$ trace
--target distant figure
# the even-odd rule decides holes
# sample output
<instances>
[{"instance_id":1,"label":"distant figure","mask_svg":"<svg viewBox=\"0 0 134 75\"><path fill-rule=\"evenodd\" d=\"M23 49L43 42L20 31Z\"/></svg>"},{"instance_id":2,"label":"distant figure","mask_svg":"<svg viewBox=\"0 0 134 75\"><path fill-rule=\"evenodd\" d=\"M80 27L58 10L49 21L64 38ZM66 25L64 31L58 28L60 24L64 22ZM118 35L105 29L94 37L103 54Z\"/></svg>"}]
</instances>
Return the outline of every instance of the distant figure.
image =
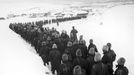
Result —
<instances>
[{"instance_id":1,"label":"distant figure","mask_svg":"<svg viewBox=\"0 0 134 75\"><path fill-rule=\"evenodd\" d=\"M87 69L87 63L86 59L82 58L82 54L81 49L77 49L76 53L76 57L73 61L73 66L79 65L82 69Z\"/></svg>"},{"instance_id":2,"label":"distant figure","mask_svg":"<svg viewBox=\"0 0 134 75\"><path fill-rule=\"evenodd\" d=\"M104 54L102 58L102 62L108 66L108 70L110 75L113 75L113 62L115 61L116 55L114 51L113 50L109 50L109 46L105 45L104 44L102 51L103 49L103 54Z\"/></svg>"},{"instance_id":3,"label":"distant figure","mask_svg":"<svg viewBox=\"0 0 134 75\"><path fill-rule=\"evenodd\" d=\"M112 45L111 43L107 43L109 54L110 52L112 61L115 61L116 57L116 55L113 49L111 49Z\"/></svg>"},{"instance_id":4,"label":"distant figure","mask_svg":"<svg viewBox=\"0 0 134 75\"><path fill-rule=\"evenodd\" d=\"M72 56L72 52L73 54L72 49L73 49L72 46L73 45L71 41L70 40L67 44L67 48L64 50L65 51L63 52L68 54L68 61L72 62L73 61Z\"/></svg>"},{"instance_id":5,"label":"distant figure","mask_svg":"<svg viewBox=\"0 0 134 75\"><path fill-rule=\"evenodd\" d=\"M51 20L47 21L50 23L48 24L51 24Z\"/></svg>"},{"instance_id":6,"label":"distant figure","mask_svg":"<svg viewBox=\"0 0 134 75\"><path fill-rule=\"evenodd\" d=\"M72 28L71 32L74 39L75 40L79 40L77 38L77 34L78 32L73 25Z\"/></svg>"},{"instance_id":7,"label":"distant figure","mask_svg":"<svg viewBox=\"0 0 134 75\"><path fill-rule=\"evenodd\" d=\"M73 33L70 33L70 38L68 39L72 42L76 41L75 40L73 36Z\"/></svg>"},{"instance_id":8,"label":"distant figure","mask_svg":"<svg viewBox=\"0 0 134 75\"><path fill-rule=\"evenodd\" d=\"M100 22L100 25L103 25L103 22Z\"/></svg>"},{"instance_id":9,"label":"distant figure","mask_svg":"<svg viewBox=\"0 0 134 75\"><path fill-rule=\"evenodd\" d=\"M108 69L107 65L103 64L101 61L101 54L97 52L95 55L94 59L95 63L92 68L91 73L90 75L109 75L108 71L107 67Z\"/></svg>"},{"instance_id":10,"label":"distant figure","mask_svg":"<svg viewBox=\"0 0 134 75\"><path fill-rule=\"evenodd\" d=\"M59 50L57 49L57 45L55 44L53 44L52 49L49 54L49 58L52 66L52 71L51 69L52 73L54 73L56 69L57 72L61 63L61 54Z\"/></svg>"},{"instance_id":11,"label":"distant figure","mask_svg":"<svg viewBox=\"0 0 134 75\"><path fill-rule=\"evenodd\" d=\"M79 42L83 42L82 41L85 43L87 42L83 39L83 35L80 35L79 40Z\"/></svg>"},{"instance_id":12,"label":"distant figure","mask_svg":"<svg viewBox=\"0 0 134 75\"><path fill-rule=\"evenodd\" d=\"M71 62L69 62L69 58L67 54L65 52L62 56L62 62L60 66L59 65L58 75L72 75L72 72L73 68Z\"/></svg>"},{"instance_id":13,"label":"distant figure","mask_svg":"<svg viewBox=\"0 0 134 75\"><path fill-rule=\"evenodd\" d=\"M89 42L90 43L88 47L88 53L90 49L90 48L94 48L96 53L97 52L98 52L96 45L93 43L93 39L90 39Z\"/></svg>"},{"instance_id":14,"label":"distant figure","mask_svg":"<svg viewBox=\"0 0 134 75\"><path fill-rule=\"evenodd\" d=\"M126 60L124 60L126 59L122 57L120 58L119 58L117 62L119 64L117 65L116 66L117 70L116 68L115 73L114 75L128 75L129 72L126 66L124 66Z\"/></svg>"},{"instance_id":15,"label":"distant figure","mask_svg":"<svg viewBox=\"0 0 134 75\"><path fill-rule=\"evenodd\" d=\"M86 70L87 74L88 75L92 74L91 73L92 66L95 64L94 58L95 54L95 49L94 48L90 48L89 53L88 51L88 55L86 59L88 64L87 66L88 66Z\"/></svg>"},{"instance_id":16,"label":"distant figure","mask_svg":"<svg viewBox=\"0 0 134 75\"><path fill-rule=\"evenodd\" d=\"M78 48L80 48L82 53L82 57L86 59L88 53L86 44L85 40L81 40L80 42L79 40Z\"/></svg>"},{"instance_id":17,"label":"distant figure","mask_svg":"<svg viewBox=\"0 0 134 75\"><path fill-rule=\"evenodd\" d=\"M59 26L59 22L60 21L56 20L57 26Z\"/></svg>"},{"instance_id":18,"label":"distant figure","mask_svg":"<svg viewBox=\"0 0 134 75\"><path fill-rule=\"evenodd\" d=\"M0 17L0 20L5 20L5 18L4 17Z\"/></svg>"},{"instance_id":19,"label":"distant figure","mask_svg":"<svg viewBox=\"0 0 134 75\"><path fill-rule=\"evenodd\" d=\"M42 45L39 51L40 51L39 54L41 57L44 63L45 66L46 62L48 65L49 57L49 53L50 51L48 47L46 42L44 41L43 40Z\"/></svg>"}]
</instances>

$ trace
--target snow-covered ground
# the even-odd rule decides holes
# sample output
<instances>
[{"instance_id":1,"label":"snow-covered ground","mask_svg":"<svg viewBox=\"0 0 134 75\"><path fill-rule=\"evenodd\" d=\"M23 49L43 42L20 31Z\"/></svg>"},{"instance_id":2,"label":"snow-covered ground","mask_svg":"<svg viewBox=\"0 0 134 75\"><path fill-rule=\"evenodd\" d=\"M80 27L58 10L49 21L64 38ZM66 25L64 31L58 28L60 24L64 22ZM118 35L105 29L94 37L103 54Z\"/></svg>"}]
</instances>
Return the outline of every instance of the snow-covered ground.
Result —
<instances>
[{"instance_id":1,"label":"snow-covered ground","mask_svg":"<svg viewBox=\"0 0 134 75\"><path fill-rule=\"evenodd\" d=\"M124 6L119 6L111 9L104 14L103 19L104 24L103 29L103 31L107 31L108 32L104 32L103 37L105 37L106 41L108 41L108 40L112 42L113 43L113 47L116 52L118 55L118 57L122 57L121 56L126 58L126 65L129 69L130 74L128 75L134 75L134 63L133 65L134 60L133 55L134 57L133 52L134 46L133 48L134 42L134 38L133 40L134 36L134 12L133 8L134 10L134 5L126 5ZM107 36L104 36L105 35Z\"/></svg>"},{"instance_id":2,"label":"snow-covered ground","mask_svg":"<svg viewBox=\"0 0 134 75\"><path fill-rule=\"evenodd\" d=\"M102 46L108 42L110 42L112 43L112 47L115 51L117 54L117 59L120 57L125 57L126 59L126 66L128 67L129 71L129 75L134 75L134 66L133 62L134 62L133 54L134 46L133 48L134 42L134 25L133 27L134 21L134 14L133 8L134 10L134 5L124 5L120 6L117 6L110 9L103 14L101 15L96 15L90 16L86 19L71 21L58 24L61 26L57 27L56 24L48 25L46 26L58 28L57 29L57 30L62 31L63 29L68 31L68 35L73 25L79 32L78 31L78 36L80 35L84 35L84 39L87 41L87 45L89 44L88 42L90 38L94 38L94 42L97 46L100 52L102 53L102 49L101 51ZM33 52L30 51L34 51L33 48L30 47L30 45L26 44L18 35L11 30L9 28L9 22L13 20L4 20L6 21L0 21L1 26L0 31L1 36L0 38L0 42L1 48L0 57L2 57L2 61L1 59L0 64L2 67L0 67L1 72L5 74L3 75L44 75L46 70L48 70L47 68L43 66L43 63L40 57ZM17 20L16 18L16 20L14 19L16 22ZM116 63L117 62L113 63L116 64Z\"/></svg>"},{"instance_id":3,"label":"snow-covered ground","mask_svg":"<svg viewBox=\"0 0 134 75\"><path fill-rule=\"evenodd\" d=\"M42 59L34 52L34 48L33 48L28 44L17 34L10 29L9 28L9 22L8 20L4 20L2 21L1 19L0 23L1 27L0 28L0 46L1 44L0 51L0 75L52 75L50 71L47 67L44 67ZM46 74L49 72L50 72L50 74Z\"/></svg>"}]
</instances>

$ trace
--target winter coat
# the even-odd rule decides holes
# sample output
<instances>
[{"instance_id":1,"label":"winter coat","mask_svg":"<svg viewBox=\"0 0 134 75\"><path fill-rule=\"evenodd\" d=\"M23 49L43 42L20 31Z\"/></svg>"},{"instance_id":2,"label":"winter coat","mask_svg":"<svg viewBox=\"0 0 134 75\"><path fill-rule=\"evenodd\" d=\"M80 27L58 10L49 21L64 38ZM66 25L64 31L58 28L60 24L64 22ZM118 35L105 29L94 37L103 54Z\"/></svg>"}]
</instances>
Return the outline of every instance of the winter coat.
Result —
<instances>
[{"instance_id":1,"label":"winter coat","mask_svg":"<svg viewBox=\"0 0 134 75\"><path fill-rule=\"evenodd\" d=\"M86 60L87 60L87 65L88 63L86 71L87 73L87 75L90 75L91 73L92 66L95 64L94 57L96 55L93 55L89 54Z\"/></svg>"},{"instance_id":2,"label":"winter coat","mask_svg":"<svg viewBox=\"0 0 134 75\"><path fill-rule=\"evenodd\" d=\"M73 59L77 58L76 57L76 51L79 47L79 44L76 44L72 46L72 49L71 54Z\"/></svg>"},{"instance_id":3,"label":"winter coat","mask_svg":"<svg viewBox=\"0 0 134 75\"><path fill-rule=\"evenodd\" d=\"M49 54L50 50L47 46L46 44L44 47L43 45L40 49L39 55L41 56L44 62L44 63L48 63L49 59Z\"/></svg>"},{"instance_id":4,"label":"winter coat","mask_svg":"<svg viewBox=\"0 0 134 75\"><path fill-rule=\"evenodd\" d=\"M68 60L71 62L73 61L72 55L71 50L72 52L72 47L67 47L64 52L65 53L67 53L69 58Z\"/></svg>"},{"instance_id":5,"label":"winter coat","mask_svg":"<svg viewBox=\"0 0 134 75\"><path fill-rule=\"evenodd\" d=\"M87 48L87 46L83 44L79 44L78 47L80 50L81 48L82 56L82 57L86 59L88 53Z\"/></svg>"},{"instance_id":6,"label":"winter coat","mask_svg":"<svg viewBox=\"0 0 134 75\"><path fill-rule=\"evenodd\" d=\"M112 61L115 61L116 57L116 54L113 50L109 50L109 51L111 58Z\"/></svg>"},{"instance_id":7,"label":"winter coat","mask_svg":"<svg viewBox=\"0 0 134 75\"><path fill-rule=\"evenodd\" d=\"M73 66L80 65L81 68L86 69L87 69L87 62L84 58L80 57L76 57L73 62Z\"/></svg>"},{"instance_id":8,"label":"winter coat","mask_svg":"<svg viewBox=\"0 0 134 75\"><path fill-rule=\"evenodd\" d=\"M66 61L67 62L62 62L64 63L60 65L59 68L58 73L57 71L58 74L56 75L72 75L72 69L73 71L72 66L72 64L70 62Z\"/></svg>"},{"instance_id":9,"label":"winter coat","mask_svg":"<svg viewBox=\"0 0 134 75\"><path fill-rule=\"evenodd\" d=\"M69 40L69 35L64 33L61 33L61 38L65 40L65 41L68 40Z\"/></svg>"},{"instance_id":10,"label":"winter coat","mask_svg":"<svg viewBox=\"0 0 134 75\"><path fill-rule=\"evenodd\" d=\"M74 73L73 75L87 75L85 69L82 69L82 70L81 74L77 74L76 72L76 74Z\"/></svg>"},{"instance_id":11,"label":"winter coat","mask_svg":"<svg viewBox=\"0 0 134 75\"><path fill-rule=\"evenodd\" d=\"M108 66L108 70L110 75L113 75L113 61L114 61L116 57L116 53L115 55L114 51L107 51L109 52L105 52L103 57L102 58L102 62Z\"/></svg>"},{"instance_id":12,"label":"winter coat","mask_svg":"<svg viewBox=\"0 0 134 75\"><path fill-rule=\"evenodd\" d=\"M50 51L49 49L50 48L46 46L48 45L45 45L41 46L39 54L42 55L43 55L43 54L48 56Z\"/></svg>"},{"instance_id":13,"label":"winter coat","mask_svg":"<svg viewBox=\"0 0 134 75\"><path fill-rule=\"evenodd\" d=\"M91 75L109 75L107 70L107 66L100 61L96 62L96 64L94 64L91 71Z\"/></svg>"},{"instance_id":14,"label":"winter coat","mask_svg":"<svg viewBox=\"0 0 134 75\"><path fill-rule=\"evenodd\" d=\"M126 67L122 65L117 65L116 67L118 68L115 70L115 74L113 75L128 75L129 71L128 71L127 67Z\"/></svg>"},{"instance_id":15,"label":"winter coat","mask_svg":"<svg viewBox=\"0 0 134 75\"><path fill-rule=\"evenodd\" d=\"M60 51L61 54L63 54L65 48L66 48L60 38L55 38L54 41L57 46L59 51Z\"/></svg>"},{"instance_id":16,"label":"winter coat","mask_svg":"<svg viewBox=\"0 0 134 75\"><path fill-rule=\"evenodd\" d=\"M51 63L52 68L52 72L55 72L53 71L58 70L58 68L61 63L61 55L60 51L59 51L56 49L52 49L49 54L49 59Z\"/></svg>"},{"instance_id":17,"label":"winter coat","mask_svg":"<svg viewBox=\"0 0 134 75\"><path fill-rule=\"evenodd\" d=\"M112 50L109 51L104 53L104 56L102 58L102 62L105 64L109 64L110 63L111 64L115 61L116 55L114 51Z\"/></svg>"},{"instance_id":18,"label":"winter coat","mask_svg":"<svg viewBox=\"0 0 134 75\"><path fill-rule=\"evenodd\" d=\"M73 37L76 41L77 39L77 35L78 31L76 29L72 29L74 30L71 30L72 35L73 33Z\"/></svg>"},{"instance_id":19,"label":"winter coat","mask_svg":"<svg viewBox=\"0 0 134 75\"><path fill-rule=\"evenodd\" d=\"M63 45L66 46L69 40L69 36L67 34L63 33L62 33L60 38L62 42Z\"/></svg>"},{"instance_id":20,"label":"winter coat","mask_svg":"<svg viewBox=\"0 0 134 75\"><path fill-rule=\"evenodd\" d=\"M97 48L95 44L90 43L90 45L88 47L88 53L91 47L92 49L92 47L95 48L95 52L98 52Z\"/></svg>"}]
</instances>

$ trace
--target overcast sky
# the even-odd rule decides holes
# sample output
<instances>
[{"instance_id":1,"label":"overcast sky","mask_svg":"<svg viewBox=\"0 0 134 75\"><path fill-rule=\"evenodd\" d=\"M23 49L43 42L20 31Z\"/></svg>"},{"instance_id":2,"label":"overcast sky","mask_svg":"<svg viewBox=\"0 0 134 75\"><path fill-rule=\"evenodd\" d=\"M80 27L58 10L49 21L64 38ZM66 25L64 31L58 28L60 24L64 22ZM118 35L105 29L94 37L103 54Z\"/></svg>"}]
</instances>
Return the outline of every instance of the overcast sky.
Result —
<instances>
[{"instance_id":1,"label":"overcast sky","mask_svg":"<svg viewBox=\"0 0 134 75\"><path fill-rule=\"evenodd\" d=\"M88 3L93 2L100 2L113 1L134 1L134 0L0 0L0 3L19 3L28 2L32 2L37 3L35 2L42 3L42 2L47 3L45 2L52 3L50 2L54 3L58 3L62 2L60 3L73 2L90 2Z\"/></svg>"}]
</instances>

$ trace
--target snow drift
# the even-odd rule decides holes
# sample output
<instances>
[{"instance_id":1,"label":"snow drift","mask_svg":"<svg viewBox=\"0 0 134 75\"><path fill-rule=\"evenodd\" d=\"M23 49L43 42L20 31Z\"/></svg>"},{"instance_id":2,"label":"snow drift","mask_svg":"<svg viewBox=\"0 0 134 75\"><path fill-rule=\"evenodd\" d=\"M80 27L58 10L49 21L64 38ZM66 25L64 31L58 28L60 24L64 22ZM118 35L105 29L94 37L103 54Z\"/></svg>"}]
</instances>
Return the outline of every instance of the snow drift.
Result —
<instances>
[{"instance_id":1,"label":"snow drift","mask_svg":"<svg viewBox=\"0 0 134 75\"><path fill-rule=\"evenodd\" d=\"M4 20L6 21L0 21L0 26L1 24L0 31L0 46L1 44L0 51L0 67L1 65L0 70L1 70L0 74L3 75L47 75L46 72L50 72L49 69L44 66L43 63L42 59L36 54L34 53L36 52L30 52L35 50L33 49L35 48L33 48L28 44L21 39L20 36L11 30L9 29L9 25L8 20ZM52 73L48 74L51 75L51 74Z\"/></svg>"}]
</instances>

